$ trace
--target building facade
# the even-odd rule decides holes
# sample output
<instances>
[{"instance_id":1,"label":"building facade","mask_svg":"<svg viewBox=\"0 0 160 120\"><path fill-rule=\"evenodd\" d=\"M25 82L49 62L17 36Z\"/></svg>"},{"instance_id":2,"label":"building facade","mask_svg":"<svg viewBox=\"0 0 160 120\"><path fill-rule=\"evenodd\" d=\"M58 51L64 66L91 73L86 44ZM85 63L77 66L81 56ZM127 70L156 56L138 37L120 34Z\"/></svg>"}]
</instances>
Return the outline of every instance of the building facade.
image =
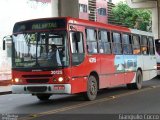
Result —
<instances>
[{"instance_id":1,"label":"building facade","mask_svg":"<svg viewBox=\"0 0 160 120\"><path fill-rule=\"evenodd\" d=\"M51 0L52 8L52 15L53 17L62 16L69 16L77 18L89 20L94 21L105 23L108 23L108 8L107 6L108 0Z\"/></svg>"}]
</instances>

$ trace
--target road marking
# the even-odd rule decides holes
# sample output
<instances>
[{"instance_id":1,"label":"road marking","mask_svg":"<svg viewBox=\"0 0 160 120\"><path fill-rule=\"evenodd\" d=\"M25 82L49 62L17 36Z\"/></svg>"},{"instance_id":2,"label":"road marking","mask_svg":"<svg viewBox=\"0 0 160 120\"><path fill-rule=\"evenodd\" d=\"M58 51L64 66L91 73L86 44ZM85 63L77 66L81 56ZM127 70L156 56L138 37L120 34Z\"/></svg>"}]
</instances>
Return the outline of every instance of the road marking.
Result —
<instances>
[{"instance_id":1,"label":"road marking","mask_svg":"<svg viewBox=\"0 0 160 120\"><path fill-rule=\"evenodd\" d=\"M105 102L108 101L119 98L131 95L142 92L150 90L157 88L160 88L160 85L156 86L153 86L149 87L139 90L130 91L126 93L118 94L120 95L111 96L104 98L99 99L92 101L86 101L86 102L73 105L62 108L57 109L44 112L43 112L36 114L31 114L25 117L22 117L18 119L21 120L32 120L32 119L48 115L55 114L57 113L66 111L74 109L83 107L91 105L97 103Z\"/></svg>"}]
</instances>

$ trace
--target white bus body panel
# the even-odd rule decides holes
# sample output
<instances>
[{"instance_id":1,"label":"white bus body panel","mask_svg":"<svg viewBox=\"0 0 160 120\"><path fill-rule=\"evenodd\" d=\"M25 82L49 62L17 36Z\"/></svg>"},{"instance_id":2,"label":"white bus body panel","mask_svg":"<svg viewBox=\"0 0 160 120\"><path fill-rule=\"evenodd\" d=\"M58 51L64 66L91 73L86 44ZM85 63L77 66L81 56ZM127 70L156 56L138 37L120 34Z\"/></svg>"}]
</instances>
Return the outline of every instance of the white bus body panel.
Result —
<instances>
[{"instance_id":1,"label":"white bus body panel","mask_svg":"<svg viewBox=\"0 0 160 120\"><path fill-rule=\"evenodd\" d=\"M154 55L137 55L137 69L140 68L142 69L143 79L144 81L149 80L155 77L156 75L157 77L157 70L156 66L157 66L156 56ZM148 36L153 37L153 33L142 31L134 29L130 29L131 31L131 33L140 35L144 35ZM133 81L134 83L135 81L135 76Z\"/></svg>"}]
</instances>

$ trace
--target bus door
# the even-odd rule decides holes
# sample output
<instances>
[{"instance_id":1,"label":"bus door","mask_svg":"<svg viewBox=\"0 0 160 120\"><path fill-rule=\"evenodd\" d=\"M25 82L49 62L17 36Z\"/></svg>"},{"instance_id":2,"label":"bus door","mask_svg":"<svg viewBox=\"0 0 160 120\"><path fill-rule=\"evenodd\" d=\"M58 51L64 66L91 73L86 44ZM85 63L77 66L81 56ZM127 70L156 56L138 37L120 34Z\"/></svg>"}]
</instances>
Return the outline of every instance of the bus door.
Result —
<instances>
[{"instance_id":1,"label":"bus door","mask_svg":"<svg viewBox=\"0 0 160 120\"><path fill-rule=\"evenodd\" d=\"M143 62L143 78L145 81L148 77L149 79L149 70L151 66L151 59L149 55L148 46L147 47L148 41L147 36L141 36L141 51Z\"/></svg>"},{"instance_id":2,"label":"bus door","mask_svg":"<svg viewBox=\"0 0 160 120\"><path fill-rule=\"evenodd\" d=\"M85 58L84 41L84 27L75 25L70 25L69 37L70 41L71 51L70 57L71 55L71 66L72 82L72 93L84 92L86 89L87 74L85 70L86 69L85 66L84 62Z\"/></svg>"},{"instance_id":3,"label":"bus door","mask_svg":"<svg viewBox=\"0 0 160 120\"><path fill-rule=\"evenodd\" d=\"M100 80L99 84L100 88L103 88L110 87L111 81L113 77L113 74L111 73L114 73L114 56L111 52L111 47L110 32L106 30L100 29L98 31L98 47L99 51L100 63Z\"/></svg>"},{"instance_id":4,"label":"bus door","mask_svg":"<svg viewBox=\"0 0 160 120\"><path fill-rule=\"evenodd\" d=\"M157 70L156 65L157 67L157 61L155 53L154 40L152 37L149 37L148 40L148 49L150 57L151 64L150 68L151 70L150 75L150 79L151 79L155 76L157 75Z\"/></svg>"},{"instance_id":5,"label":"bus door","mask_svg":"<svg viewBox=\"0 0 160 120\"><path fill-rule=\"evenodd\" d=\"M154 71L152 70L156 68L154 68L156 64L154 63L156 63L156 59L154 55L153 54L154 49L153 46L153 38L147 38L147 36L141 36L141 53L143 57L143 71L144 69L143 74L143 78L144 80L148 80L152 78L152 76L155 76L149 73L153 73L150 71Z\"/></svg>"},{"instance_id":6,"label":"bus door","mask_svg":"<svg viewBox=\"0 0 160 120\"><path fill-rule=\"evenodd\" d=\"M113 42L112 45L112 51L115 56L114 60L114 64L115 70L113 74L113 78L111 82L111 85L114 86L122 84L124 84L124 58L123 53L122 49L123 51L122 47L121 34L117 32L113 32L112 35Z\"/></svg>"},{"instance_id":7,"label":"bus door","mask_svg":"<svg viewBox=\"0 0 160 120\"><path fill-rule=\"evenodd\" d=\"M124 62L125 76L124 74L125 80L126 85L127 83L131 83L132 82L135 75L135 72L137 68L137 59L136 55L133 55L132 44L131 39L131 35L126 33L123 33L122 36L122 44L123 48ZM138 48L135 49L138 51Z\"/></svg>"}]
</instances>

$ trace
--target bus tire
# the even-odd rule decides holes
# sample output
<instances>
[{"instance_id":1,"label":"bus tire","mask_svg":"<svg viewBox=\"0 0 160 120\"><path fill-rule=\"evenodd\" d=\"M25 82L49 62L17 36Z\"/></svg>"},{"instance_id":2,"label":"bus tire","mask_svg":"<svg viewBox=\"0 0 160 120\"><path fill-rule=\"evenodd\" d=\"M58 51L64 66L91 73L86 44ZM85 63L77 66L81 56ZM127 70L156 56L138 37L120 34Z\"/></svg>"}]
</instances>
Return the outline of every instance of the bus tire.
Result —
<instances>
[{"instance_id":1,"label":"bus tire","mask_svg":"<svg viewBox=\"0 0 160 120\"><path fill-rule=\"evenodd\" d=\"M141 89L142 88L142 84L143 78L142 74L140 70L138 70L136 74L136 83L134 83L134 88L137 89Z\"/></svg>"},{"instance_id":2,"label":"bus tire","mask_svg":"<svg viewBox=\"0 0 160 120\"><path fill-rule=\"evenodd\" d=\"M49 94L38 94L36 95L38 99L42 101L46 101L49 100L49 99L51 95Z\"/></svg>"},{"instance_id":3,"label":"bus tire","mask_svg":"<svg viewBox=\"0 0 160 120\"><path fill-rule=\"evenodd\" d=\"M98 89L97 82L97 81L95 77L96 76L90 75L87 83L87 93L86 91L85 96L86 100L87 100L91 101L96 99Z\"/></svg>"},{"instance_id":4,"label":"bus tire","mask_svg":"<svg viewBox=\"0 0 160 120\"><path fill-rule=\"evenodd\" d=\"M130 89L138 89L138 90L142 88L142 84L143 78L142 74L140 70L139 69L136 73L136 82L135 83L127 84L127 88Z\"/></svg>"}]
</instances>

